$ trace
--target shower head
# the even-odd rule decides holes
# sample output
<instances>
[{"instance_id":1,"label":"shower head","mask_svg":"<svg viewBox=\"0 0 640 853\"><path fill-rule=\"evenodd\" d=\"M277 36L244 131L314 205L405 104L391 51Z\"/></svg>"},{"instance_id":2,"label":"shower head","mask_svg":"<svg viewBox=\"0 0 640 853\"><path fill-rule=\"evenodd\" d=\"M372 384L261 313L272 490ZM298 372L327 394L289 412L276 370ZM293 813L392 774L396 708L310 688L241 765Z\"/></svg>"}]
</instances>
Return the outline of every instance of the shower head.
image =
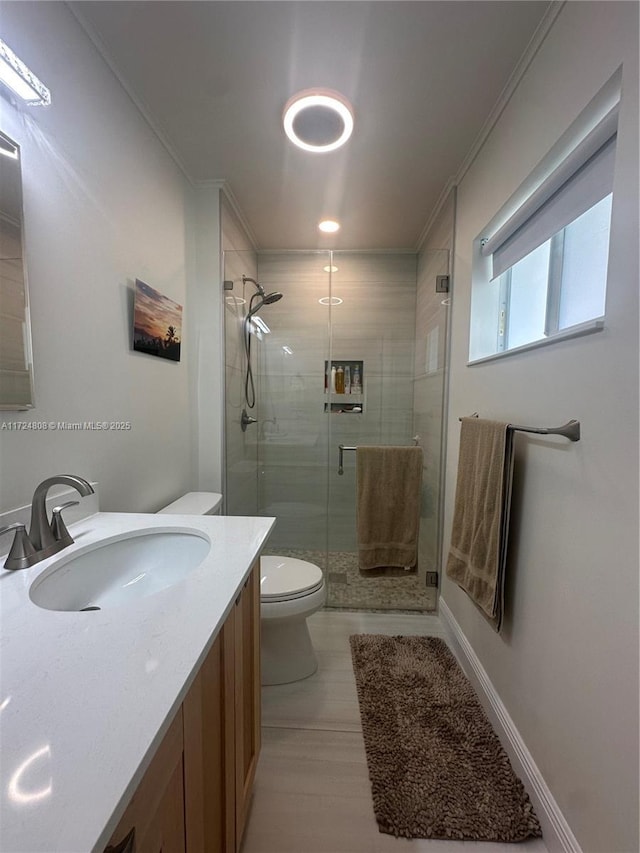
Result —
<instances>
[{"instance_id":1,"label":"shower head","mask_svg":"<svg viewBox=\"0 0 640 853\"><path fill-rule=\"evenodd\" d=\"M279 292L273 292L268 294L263 297L263 304L271 304L278 301L282 298L283 294Z\"/></svg>"},{"instance_id":2,"label":"shower head","mask_svg":"<svg viewBox=\"0 0 640 853\"><path fill-rule=\"evenodd\" d=\"M247 316L247 320L251 317L265 305L271 304L278 301L282 298L282 293L276 292L264 295L264 291L259 300L255 306L251 306Z\"/></svg>"}]
</instances>

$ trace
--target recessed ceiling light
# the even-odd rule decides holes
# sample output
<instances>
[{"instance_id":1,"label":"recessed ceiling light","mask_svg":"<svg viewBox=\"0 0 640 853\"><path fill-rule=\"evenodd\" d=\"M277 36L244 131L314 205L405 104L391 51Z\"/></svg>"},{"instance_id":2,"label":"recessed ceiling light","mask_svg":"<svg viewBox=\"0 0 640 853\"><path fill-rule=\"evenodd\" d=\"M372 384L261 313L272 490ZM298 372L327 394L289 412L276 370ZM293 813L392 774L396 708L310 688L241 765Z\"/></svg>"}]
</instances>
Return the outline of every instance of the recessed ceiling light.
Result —
<instances>
[{"instance_id":1,"label":"recessed ceiling light","mask_svg":"<svg viewBox=\"0 0 640 853\"><path fill-rule=\"evenodd\" d=\"M323 297L318 300L320 304L325 305L337 305L343 303L343 299L336 296L332 296L330 297Z\"/></svg>"},{"instance_id":2,"label":"recessed ceiling light","mask_svg":"<svg viewBox=\"0 0 640 853\"><path fill-rule=\"evenodd\" d=\"M338 267L333 265L328 265L323 267L323 271L329 273L334 273L338 271Z\"/></svg>"},{"instance_id":3,"label":"recessed ceiling light","mask_svg":"<svg viewBox=\"0 0 640 853\"><path fill-rule=\"evenodd\" d=\"M318 225L318 229L325 233L333 233L337 232L340 228L340 224L336 221L332 220L322 220Z\"/></svg>"},{"instance_id":4,"label":"recessed ceiling light","mask_svg":"<svg viewBox=\"0 0 640 853\"><path fill-rule=\"evenodd\" d=\"M295 145L307 151L319 153L333 151L345 144L351 135L354 123L351 105L342 95L331 90L321 89L308 89L295 94L286 104L283 116L283 124L286 135Z\"/></svg>"}]
</instances>

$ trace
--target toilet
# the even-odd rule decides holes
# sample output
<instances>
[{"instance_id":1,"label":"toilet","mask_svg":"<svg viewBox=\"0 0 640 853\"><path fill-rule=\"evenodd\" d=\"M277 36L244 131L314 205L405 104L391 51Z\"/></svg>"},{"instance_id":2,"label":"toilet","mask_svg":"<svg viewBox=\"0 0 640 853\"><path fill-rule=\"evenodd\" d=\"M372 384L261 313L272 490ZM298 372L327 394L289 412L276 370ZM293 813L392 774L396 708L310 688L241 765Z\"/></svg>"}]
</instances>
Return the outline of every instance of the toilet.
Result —
<instances>
[{"instance_id":1,"label":"toilet","mask_svg":"<svg viewBox=\"0 0 640 853\"><path fill-rule=\"evenodd\" d=\"M261 561L261 605L262 685L273 685L289 683L306 678L317 670L317 660L307 626L307 618L323 606L326 600L326 587L322 570L314 564L296 558L277 556L262 556Z\"/></svg>"},{"instance_id":2,"label":"toilet","mask_svg":"<svg viewBox=\"0 0 640 853\"><path fill-rule=\"evenodd\" d=\"M306 620L309 616L324 605L326 600L326 586L322 570L313 563L295 558L278 556L262 556L260 560L261 592L261 679L263 686L289 683L304 679L313 674L318 667ZM208 515L221 514L222 494L207 492L190 492L159 510L159 514Z\"/></svg>"},{"instance_id":3,"label":"toilet","mask_svg":"<svg viewBox=\"0 0 640 853\"><path fill-rule=\"evenodd\" d=\"M222 494L209 492L189 492L158 511L158 514L176 514L199 515L219 515L222 503Z\"/></svg>"}]
</instances>

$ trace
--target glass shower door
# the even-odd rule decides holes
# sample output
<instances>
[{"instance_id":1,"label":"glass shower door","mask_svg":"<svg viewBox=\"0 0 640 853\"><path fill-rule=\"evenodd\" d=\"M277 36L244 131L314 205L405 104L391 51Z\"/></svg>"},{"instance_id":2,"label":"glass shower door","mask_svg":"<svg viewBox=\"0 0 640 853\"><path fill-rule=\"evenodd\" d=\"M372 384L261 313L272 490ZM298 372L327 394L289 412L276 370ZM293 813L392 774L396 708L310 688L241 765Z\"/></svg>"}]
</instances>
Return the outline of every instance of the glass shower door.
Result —
<instances>
[{"instance_id":1,"label":"glass shower door","mask_svg":"<svg viewBox=\"0 0 640 853\"><path fill-rule=\"evenodd\" d=\"M284 295L281 300L260 310L259 317L268 328L258 346L257 371L260 413L257 433L259 468L258 493L259 514L277 516L277 523L267 546L268 553L308 560L326 570L328 485L327 480L328 420L324 412L324 365L329 356L329 307L324 301L329 295L329 254L325 252L271 253L260 255L258 262L259 279L266 292L277 291Z\"/></svg>"},{"instance_id":2,"label":"glass shower door","mask_svg":"<svg viewBox=\"0 0 640 853\"><path fill-rule=\"evenodd\" d=\"M403 253L333 253L332 296L343 301L332 309L332 364L344 374L348 366L348 382L343 393L334 394L330 423L328 559L329 606L345 608L426 610L435 609L436 589L426 587L426 571L432 571L437 548L431 517L439 489L432 490L433 480L439 478L439 465L433 465L433 449L441 443L444 365L436 360L445 353L447 307L432 298L434 266L424 269L424 257ZM426 452L420 508L426 524L421 532L418 571L405 577L373 577L359 570L356 519L355 450L344 449L342 475L338 473L339 445L352 449L360 445L410 445L418 441ZM448 252L435 253L445 275L448 267ZM354 366L358 369L360 384L357 395L352 395ZM430 286L420 287L421 276ZM430 383L426 374L439 380ZM434 506L428 506L430 498L435 500Z\"/></svg>"}]
</instances>

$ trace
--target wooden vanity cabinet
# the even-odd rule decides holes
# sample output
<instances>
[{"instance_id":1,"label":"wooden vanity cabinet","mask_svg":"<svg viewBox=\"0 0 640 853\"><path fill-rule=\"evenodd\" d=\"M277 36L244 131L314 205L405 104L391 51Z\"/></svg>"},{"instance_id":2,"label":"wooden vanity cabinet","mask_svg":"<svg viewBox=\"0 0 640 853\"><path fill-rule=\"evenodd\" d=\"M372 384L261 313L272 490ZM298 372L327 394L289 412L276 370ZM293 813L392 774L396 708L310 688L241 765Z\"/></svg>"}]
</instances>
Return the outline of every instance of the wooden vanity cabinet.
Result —
<instances>
[{"instance_id":1,"label":"wooden vanity cabinet","mask_svg":"<svg viewBox=\"0 0 640 853\"><path fill-rule=\"evenodd\" d=\"M239 848L248 815L252 788L259 756L261 741L261 684L260 661L260 572L258 563L248 578L234 606L235 688L235 751L236 851Z\"/></svg>"},{"instance_id":2,"label":"wooden vanity cabinet","mask_svg":"<svg viewBox=\"0 0 640 853\"><path fill-rule=\"evenodd\" d=\"M260 573L256 562L154 758L110 841L115 849L135 826L135 853L235 853L239 850L249 810L251 791L260 749Z\"/></svg>"},{"instance_id":3,"label":"wooden vanity cabinet","mask_svg":"<svg viewBox=\"0 0 640 853\"><path fill-rule=\"evenodd\" d=\"M143 778L135 792L107 847L108 853L128 853L130 849L136 853L185 853L183 768L183 722L182 709L179 709ZM135 830L135 840L127 845L131 830Z\"/></svg>"}]
</instances>

